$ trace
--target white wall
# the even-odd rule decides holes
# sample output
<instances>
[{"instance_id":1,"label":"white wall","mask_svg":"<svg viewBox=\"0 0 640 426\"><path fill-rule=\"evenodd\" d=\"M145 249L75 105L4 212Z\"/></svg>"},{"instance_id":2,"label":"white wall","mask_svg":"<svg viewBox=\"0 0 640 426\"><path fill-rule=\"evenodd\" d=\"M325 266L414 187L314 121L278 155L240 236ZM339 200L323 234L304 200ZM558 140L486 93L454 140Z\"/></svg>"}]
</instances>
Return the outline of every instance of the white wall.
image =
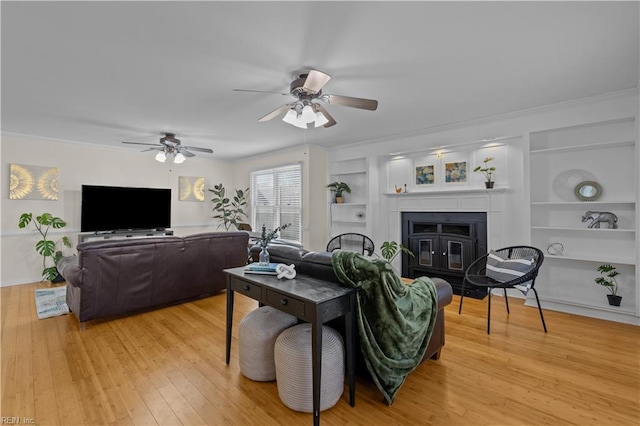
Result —
<instances>
[{"instance_id":1,"label":"white wall","mask_svg":"<svg viewBox=\"0 0 640 426\"><path fill-rule=\"evenodd\" d=\"M442 127L400 138L380 138L373 142L365 142L333 149L328 152L330 162L339 160L343 161L362 157L366 147L368 162L378 174L376 178L368 180L373 187L370 191L370 203L376 205L371 237L377 244L386 240L401 240L399 221L392 210L393 198L382 194L392 191L393 185L388 176L388 163L393 157L392 153L404 152L415 156L420 152L429 152L431 148L450 145L464 147L470 145L481 146L483 140L499 137L507 138L506 164L499 167L496 174L496 181L507 186L505 202L504 246L524 244L531 244L531 234L530 191L537 186L535 178L530 181L529 176L536 176L535 169L530 174L529 151L530 134L534 132L633 117L636 123L635 139L638 143L639 98L637 89L564 103L477 121ZM640 271L637 267L640 250L640 209L636 207L635 254L636 258L635 277L631 277L635 284L635 293L628 296L635 298L635 306L640 306ZM589 316L639 324L640 311L636 308L635 317L609 312L602 313L593 308ZM636 189L636 200L640 199L640 186L637 179L640 162L640 150L636 148L634 158L630 160L636 172L636 180L628 184ZM471 181L469 186L481 187L481 183ZM540 175L541 180L547 180L548 176ZM398 172L390 177L397 180Z\"/></svg>"},{"instance_id":2,"label":"white wall","mask_svg":"<svg viewBox=\"0 0 640 426\"><path fill-rule=\"evenodd\" d=\"M328 162L361 157L366 152L370 162L379 174L379 178L370 181L370 185L377 186L377 194L388 192L386 164L392 157L391 153L405 152L414 154L434 147L462 145L497 137L509 137L507 148L507 170L497 170L496 177L499 184L502 179L509 189L506 201L507 205L506 244L520 244L529 242L529 182L525 180L529 173L528 164L525 157L530 132L638 115L638 90L625 92L550 106L533 110L508 114L499 117L437 128L399 138L381 138L373 142L364 142L343 147L338 147L328 151ZM389 205L387 197L380 195L377 204L375 221L372 225L374 241L397 240L398 236L389 234Z\"/></svg>"},{"instance_id":3,"label":"white wall","mask_svg":"<svg viewBox=\"0 0 640 426\"><path fill-rule=\"evenodd\" d=\"M74 247L77 243L77 235L80 231L81 184L164 188L172 188L172 227L177 235L185 235L193 233L216 230L218 224L212 217L211 193L207 191L204 202L178 202L178 176L196 176L205 178L207 189L221 182L227 187L235 187L232 163L199 156L187 159L183 164L163 163L156 162L152 152L143 152L122 148L107 148L11 134L2 134L1 157L2 161L1 218L0 224L1 250L1 286L41 281L41 258L36 252L34 247L39 235L29 231L19 229L17 225L19 217L24 211L38 214L49 212L64 219L68 225L65 229L52 231L51 235L57 239L64 235L70 238ZM8 180L10 164L57 167L59 171L59 197L57 201L24 200L9 200ZM114 208L132 208L132 206L114 206Z\"/></svg>"},{"instance_id":4,"label":"white wall","mask_svg":"<svg viewBox=\"0 0 640 426\"><path fill-rule=\"evenodd\" d=\"M245 188L250 186L250 172L297 163L302 163L303 206L302 217L302 240L304 248L313 251L324 250L327 244L326 237L327 211L326 199L327 171L327 157L325 148L308 145L301 146L258 157L245 159L234 163L234 180L239 187Z\"/></svg>"}]
</instances>

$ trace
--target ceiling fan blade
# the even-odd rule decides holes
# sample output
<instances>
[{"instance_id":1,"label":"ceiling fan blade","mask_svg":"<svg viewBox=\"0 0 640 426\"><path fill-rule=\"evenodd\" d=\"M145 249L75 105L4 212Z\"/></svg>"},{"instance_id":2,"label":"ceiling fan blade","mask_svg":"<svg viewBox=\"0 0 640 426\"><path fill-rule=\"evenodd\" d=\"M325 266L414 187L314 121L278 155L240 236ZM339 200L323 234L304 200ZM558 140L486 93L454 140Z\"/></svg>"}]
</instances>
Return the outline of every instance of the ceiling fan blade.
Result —
<instances>
[{"instance_id":1,"label":"ceiling fan blade","mask_svg":"<svg viewBox=\"0 0 640 426\"><path fill-rule=\"evenodd\" d=\"M153 146L160 147L160 145L158 144L152 143L148 143L132 142L124 141L121 143L128 144L142 145L149 146Z\"/></svg>"},{"instance_id":2,"label":"ceiling fan blade","mask_svg":"<svg viewBox=\"0 0 640 426\"><path fill-rule=\"evenodd\" d=\"M319 98L328 103L341 105L349 107L375 111L378 105L378 101L369 99L359 98L337 95L324 95Z\"/></svg>"},{"instance_id":3,"label":"ceiling fan blade","mask_svg":"<svg viewBox=\"0 0 640 426\"><path fill-rule=\"evenodd\" d=\"M288 110L292 108L294 104L286 104L269 113L257 121L262 122L268 121L274 118Z\"/></svg>"},{"instance_id":4,"label":"ceiling fan blade","mask_svg":"<svg viewBox=\"0 0 640 426\"><path fill-rule=\"evenodd\" d=\"M213 153L213 150L208 148L195 147L189 146L182 146L182 150L186 150L184 149L193 151L209 153Z\"/></svg>"},{"instance_id":5,"label":"ceiling fan blade","mask_svg":"<svg viewBox=\"0 0 640 426\"><path fill-rule=\"evenodd\" d=\"M187 147L183 147L177 151L181 153L186 157L194 157L195 155L187 149L185 148Z\"/></svg>"},{"instance_id":6,"label":"ceiling fan blade","mask_svg":"<svg viewBox=\"0 0 640 426\"><path fill-rule=\"evenodd\" d=\"M307 91L313 93L318 93L326 84L331 78L331 76L323 72L311 69L309 72L304 84L303 88Z\"/></svg>"},{"instance_id":7,"label":"ceiling fan blade","mask_svg":"<svg viewBox=\"0 0 640 426\"><path fill-rule=\"evenodd\" d=\"M323 106L317 103L314 103L314 105L327 119L329 121L322 126L323 127L328 128L338 123L335 120L328 112Z\"/></svg>"},{"instance_id":8,"label":"ceiling fan blade","mask_svg":"<svg viewBox=\"0 0 640 426\"><path fill-rule=\"evenodd\" d=\"M142 150L141 152L156 151L160 151L164 149L163 147L153 147Z\"/></svg>"},{"instance_id":9,"label":"ceiling fan blade","mask_svg":"<svg viewBox=\"0 0 640 426\"><path fill-rule=\"evenodd\" d=\"M244 92L263 93L267 93L285 95L290 95L290 93L285 93L273 91L260 90L242 89L232 89L233 91Z\"/></svg>"}]
</instances>

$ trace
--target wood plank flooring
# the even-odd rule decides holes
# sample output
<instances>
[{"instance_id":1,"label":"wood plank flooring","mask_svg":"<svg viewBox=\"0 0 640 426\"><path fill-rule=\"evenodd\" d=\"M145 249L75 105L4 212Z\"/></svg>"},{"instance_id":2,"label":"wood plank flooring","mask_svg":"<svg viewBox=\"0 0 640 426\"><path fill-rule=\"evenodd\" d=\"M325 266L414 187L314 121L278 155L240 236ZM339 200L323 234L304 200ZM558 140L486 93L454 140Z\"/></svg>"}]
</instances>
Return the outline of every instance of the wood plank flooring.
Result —
<instances>
[{"instance_id":1,"label":"wood plank flooring","mask_svg":"<svg viewBox=\"0 0 640 426\"><path fill-rule=\"evenodd\" d=\"M238 364L238 345L235 339L230 366L225 364L225 294L172 307L101 322L90 322L83 332L73 315L37 320L33 291L48 284L37 283L1 288L1 417L16 417L25 425L25 419L43 425L312 425L312 415L289 410L279 400L276 383L253 382L241 375ZM467 298L462 315L457 313L458 297L446 309L446 343L439 361L427 361L408 377L392 405L387 407L374 384L358 378L355 408L349 407L347 387L339 403L320 415L323 425L638 425L640 421L640 327L545 311L549 334L543 332L537 309L524 306L519 300L512 300L509 318L500 297L494 298L491 335L486 335L486 302ZM234 337L241 317L258 306L253 300L237 294L235 306Z\"/></svg>"}]
</instances>

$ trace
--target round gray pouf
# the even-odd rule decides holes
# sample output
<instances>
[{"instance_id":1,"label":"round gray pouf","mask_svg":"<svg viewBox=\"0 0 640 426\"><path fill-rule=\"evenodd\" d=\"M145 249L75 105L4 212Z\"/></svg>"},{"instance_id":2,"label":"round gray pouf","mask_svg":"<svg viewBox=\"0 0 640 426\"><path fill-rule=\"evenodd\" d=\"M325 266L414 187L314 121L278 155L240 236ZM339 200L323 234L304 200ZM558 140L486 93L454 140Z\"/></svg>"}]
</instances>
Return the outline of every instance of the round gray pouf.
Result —
<instances>
[{"instance_id":1,"label":"round gray pouf","mask_svg":"<svg viewBox=\"0 0 640 426\"><path fill-rule=\"evenodd\" d=\"M276 339L281 332L297 323L297 319L293 316L268 306L263 306L247 314L241 321L238 328L239 340L239 363L242 374L253 381L272 381L276 379L274 356L274 347Z\"/></svg>"},{"instance_id":2,"label":"round gray pouf","mask_svg":"<svg viewBox=\"0 0 640 426\"><path fill-rule=\"evenodd\" d=\"M276 366L276 377L279 396L282 402L288 407L294 410L309 413L313 412L312 359L311 339L312 333L311 325L307 323L294 326L282 332L276 340L274 353ZM331 408L339 401L344 389L344 346L342 338L338 332L330 327L322 326L322 358L320 407L321 411Z\"/></svg>"}]
</instances>

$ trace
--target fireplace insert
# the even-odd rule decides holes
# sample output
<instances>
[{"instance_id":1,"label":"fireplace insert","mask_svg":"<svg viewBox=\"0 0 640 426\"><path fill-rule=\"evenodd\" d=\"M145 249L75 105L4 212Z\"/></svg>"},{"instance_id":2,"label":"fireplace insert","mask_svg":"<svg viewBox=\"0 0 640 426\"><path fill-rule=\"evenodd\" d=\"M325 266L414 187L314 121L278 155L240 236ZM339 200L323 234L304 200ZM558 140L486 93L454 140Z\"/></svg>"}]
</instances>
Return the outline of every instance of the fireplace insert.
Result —
<instances>
[{"instance_id":1,"label":"fireplace insert","mask_svg":"<svg viewBox=\"0 0 640 426\"><path fill-rule=\"evenodd\" d=\"M401 214L402 222L402 244L414 253L413 257L403 253L402 262L402 268L403 276L411 278L422 276L443 278L451 284L455 293L460 294L466 269L473 261L487 252L487 226L486 213L480 212L405 212ZM465 296L479 298L486 296L486 289L468 285L465 288Z\"/></svg>"}]
</instances>

